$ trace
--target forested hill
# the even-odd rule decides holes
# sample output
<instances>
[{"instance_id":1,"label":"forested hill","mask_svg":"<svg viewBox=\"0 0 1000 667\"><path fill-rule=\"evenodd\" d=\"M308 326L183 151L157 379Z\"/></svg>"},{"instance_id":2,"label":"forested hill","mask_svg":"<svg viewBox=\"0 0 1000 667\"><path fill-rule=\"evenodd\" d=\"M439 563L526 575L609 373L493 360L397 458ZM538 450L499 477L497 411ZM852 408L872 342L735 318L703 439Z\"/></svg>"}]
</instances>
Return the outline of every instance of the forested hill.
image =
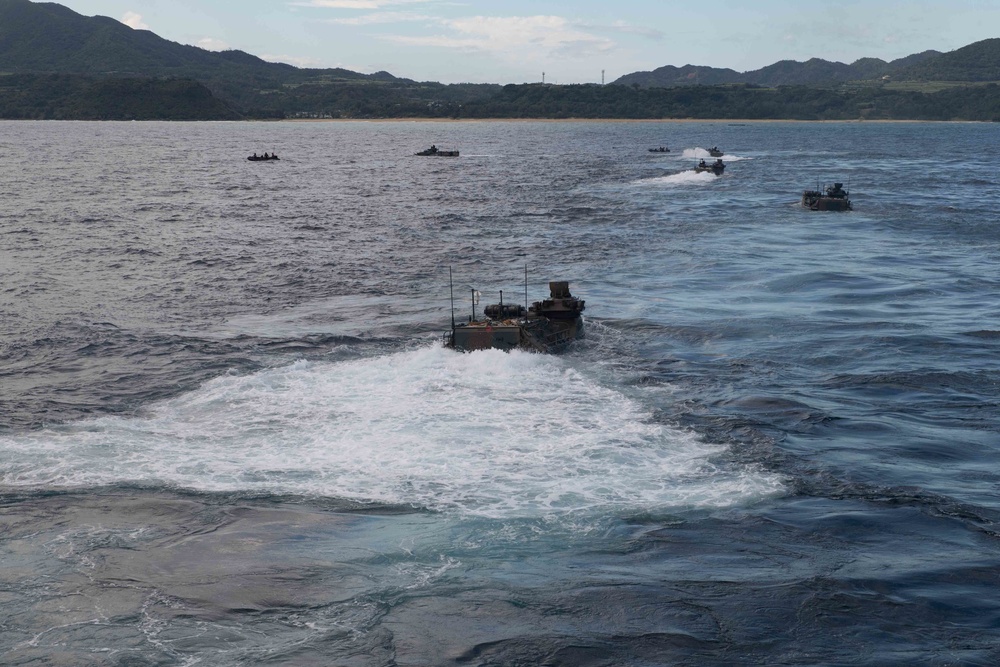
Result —
<instances>
[{"instance_id":1,"label":"forested hill","mask_svg":"<svg viewBox=\"0 0 1000 667\"><path fill-rule=\"evenodd\" d=\"M166 40L147 30L135 30L109 17L85 17L61 5L20 0L0 0L0 118L58 119L113 118L211 119L230 118L389 118L548 117L852 119L861 118L976 120L999 120L994 81L1000 81L1000 39L987 40L944 54L930 50L888 63L869 57L848 65L815 59L803 63L783 61L750 73L701 66L663 67L651 72L629 74L610 86L568 86L473 84L445 84L400 78L386 72L363 74L342 69L310 69L269 62L242 51L214 52ZM936 93L947 86L957 88L950 96Z\"/></svg>"},{"instance_id":2,"label":"forested hill","mask_svg":"<svg viewBox=\"0 0 1000 667\"><path fill-rule=\"evenodd\" d=\"M147 30L135 30L114 19L101 16L85 17L57 3L35 3L28 0L0 0L0 72L27 73L49 72L151 77L182 77L203 80L234 78L241 80L270 80L283 81L304 71L290 65L269 62L241 51L215 52L166 40ZM327 75L350 79L383 78L387 75L366 75L341 69L323 70Z\"/></svg>"},{"instance_id":3,"label":"forested hill","mask_svg":"<svg viewBox=\"0 0 1000 667\"><path fill-rule=\"evenodd\" d=\"M28 0L0 0L0 74L75 74L89 77L166 78L188 79L204 85L224 105L240 116L254 118L279 118L298 115L320 115L338 117L368 117L386 115L419 116L436 115L436 109L499 92L500 85L447 85L431 82L420 83L383 72L363 74L343 69L312 69L265 61L242 51L213 52L168 41L147 30L135 30L109 17L85 17L57 3L33 3ZM15 114L10 108L9 100L0 99L0 117L63 118L41 98L32 106L22 78L21 101ZM13 83L0 77L0 86L10 89ZM82 91L88 83L82 82L73 89ZM35 92L42 79L32 79Z\"/></svg>"},{"instance_id":4,"label":"forested hill","mask_svg":"<svg viewBox=\"0 0 1000 667\"><path fill-rule=\"evenodd\" d=\"M945 54L941 54L937 57L925 59L908 67L901 73L901 77L909 80L922 81L994 82L1000 81L1000 37L978 42Z\"/></svg>"},{"instance_id":5,"label":"forested hill","mask_svg":"<svg viewBox=\"0 0 1000 667\"><path fill-rule=\"evenodd\" d=\"M242 116L215 97L206 87L192 80L115 77L95 77L73 74L11 74L0 77L0 118L13 119L120 120L238 120Z\"/></svg>"},{"instance_id":6,"label":"forested hill","mask_svg":"<svg viewBox=\"0 0 1000 667\"><path fill-rule=\"evenodd\" d=\"M846 90L805 86L787 86L769 88L747 85L721 86L689 86L668 88L609 85L550 86L533 84L505 86L501 93L488 99L466 104L460 111L460 118L643 118L834 120L931 120L936 121L969 120L1000 122L1000 85L962 86L935 92L904 90L875 86Z\"/></svg>"},{"instance_id":7,"label":"forested hill","mask_svg":"<svg viewBox=\"0 0 1000 667\"><path fill-rule=\"evenodd\" d=\"M734 70L700 66L686 65L682 67L664 66L651 71L635 72L621 77L613 83L623 85L638 85L646 87L667 87L691 85L748 84L772 87L782 85L829 85L851 81L874 80L885 77L906 79L909 69L917 64L930 63L944 54L929 50L890 62L875 58L862 58L849 65L816 58L803 62L788 60L778 62L760 69L741 73Z\"/></svg>"},{"instance_id":8,"label":"forested hill","mask_svg":"<svg viewBox=\"0 0 1000 667\"><path fill-rule=\"evenodd\" d=\"M786 85L828 86L840 83L886 79L899 81L1000 82L1000 38L983 40L947 53L930 50L888 62L875 58L862 58L849 65L815 58L802 62L786 60L755 70L741 73L731 69L688 65L677 67L669 65L650 71L630 73L617 79L614 84L650 87L669 87L689 85L748 84L772 87Z\"/></svg>"}]
</instances>

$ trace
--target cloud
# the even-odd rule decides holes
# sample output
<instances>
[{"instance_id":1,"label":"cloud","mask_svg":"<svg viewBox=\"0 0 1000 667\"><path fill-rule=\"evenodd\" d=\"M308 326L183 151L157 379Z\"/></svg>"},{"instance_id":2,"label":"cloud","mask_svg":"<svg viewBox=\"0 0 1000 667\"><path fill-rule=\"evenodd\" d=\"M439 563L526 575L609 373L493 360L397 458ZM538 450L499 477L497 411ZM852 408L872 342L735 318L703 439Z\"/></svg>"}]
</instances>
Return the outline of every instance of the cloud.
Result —
<instances>
[{"instance_id":1,"label":"cloud","mask_svg":"<svg viewBox=\"0 0 1000 667\"><path fill-rule=\"evenodd\" d=\"M334 24L347 25L366 25L381 24L433 20L433 17L412 12L379 12L352 18L328 19L326 22Z\"/></svg>"},{"instance_id":2,"label":"cloud","mask_svg":"<svg viewBox=\"0 0 1000 667\"><path fill-rule=\"evenodd\" d=\"M229 44L221 40L209 37L206 37L198 40L197 44L200 48L211 51L222 51L230 48Z\"/></svg>"},{"instance_id":3,"label":"cloud","mask_svg":"<svg viewBox=\"0 0 1000 667\"><path fill-rule=\"evenodd\" d=\"M302 2L297 2L289 3L294 6L339 9L377 10L386 7L407 4L426 3L434 0L310 0Z\"/></svg>"},{"instance_id":4,"label":"cloud","mask_svg":"<svg viewBox=\"0 0 1000 667\"><path fill-rule=\"evenodd\" d=\"M309 57L303 57L288 55L263 54L258 57L266 61L290 64L302 68L320 68L324 67L322 61Z\"/></svg>"},{"instance_id":5,"label":"cloud","mask_svg":"<svg viewBox=\"0 0 1000 667\"><path fill-rule=\"evenodd\" d=\"M148 30L149 26L142 21L142 15L132 11L127 11L123 16L121 20L122 23L136 30Z\"/></svg>"},{"instance_id":6,"label":"cloud","mask_svg":"<svg viewBox=\"0 0 1000 667\"><path fill-rule=\"evenodd\" d=\"M621 33L634 34L656 40L660 40L664 38L665 34L662 30L631 25L623 21L616 21L611 26L606 29Z\"/></svg>"},{"instance_id":7,"label":"cloud","mask_svg":"<svg viewBox=\"0 0 1000 667\"><path fill-rule=\"evenodd\" d=\"M451 30L453 35L413 36L394 35L384 36L386 40L405 45L438 47L469 51L489 52L515 62L531 62L546 58L577 58L608 52L616 46L612 40L585 32L575 27L564 18L555 16L503 17L475 16L441 21L442 25Z\"/></svg>"}]
</instances>

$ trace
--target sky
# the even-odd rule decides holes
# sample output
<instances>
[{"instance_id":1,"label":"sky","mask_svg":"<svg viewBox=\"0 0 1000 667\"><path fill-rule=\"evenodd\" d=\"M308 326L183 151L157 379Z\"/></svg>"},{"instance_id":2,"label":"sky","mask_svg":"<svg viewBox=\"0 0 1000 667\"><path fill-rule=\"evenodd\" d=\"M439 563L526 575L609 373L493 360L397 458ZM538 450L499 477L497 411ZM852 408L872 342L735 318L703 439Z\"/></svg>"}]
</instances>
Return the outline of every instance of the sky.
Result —
<instances>
[{"instance_id":1,"label":"sky","mask_svg":"<svg viewBox=\"0 0 1000 667\"><path fill-rule=\"evenodd\" d=\"M365 74L384 70L398 77L447 83L545 83L561 84L611 82L626 74L665 66L704 65L746 72L784 60L804 61L814 57L848 63L867 56L889 61L931 49L945 52L1000 35L1000 0L849 0L817 2L810 0L97 0L62 0L58 3L86 16L105 15L137 29L147 29L169 40L213 50L238 49L268 60L304 67L340 67Z\"/></svg>"}]
</instances>

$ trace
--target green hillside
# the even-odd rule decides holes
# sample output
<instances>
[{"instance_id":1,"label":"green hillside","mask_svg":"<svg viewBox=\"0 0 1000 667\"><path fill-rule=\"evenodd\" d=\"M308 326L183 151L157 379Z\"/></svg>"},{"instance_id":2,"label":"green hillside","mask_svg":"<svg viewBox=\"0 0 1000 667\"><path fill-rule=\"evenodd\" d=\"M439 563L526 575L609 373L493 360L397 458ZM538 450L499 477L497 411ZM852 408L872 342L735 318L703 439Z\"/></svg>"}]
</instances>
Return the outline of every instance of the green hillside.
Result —
<instances>
[{"instance_id":1,"label":"green hillside","mask_svg":"<svg viewBox=\"0 0 1000 667\"><path fill-rule=\"evenodd\" d=\"M905 80L969 82L1000 82L1000 37L977 42L967 46L912 65L899 73L898 78Z\"/></svg>"},{"instance_id":2,"label":"green hillside","mask_svg":"<svg viewBox=\"0 0 1000 667\"><path fill-rule=\"evenodd\" d=\"M770 88L747 85L721 86L691 86L667 88L608 85L547 86L538 84L505 86L499 95L463 106L462 117L478 118L643 118L835 120L974 120L1000 122L1000 85L992 84L954 88L934 93L899 90L881 86L846 90L807 86L786 86Z\"/></svg>"},{"instance_id":3,"label":"green hillside","mask_svg":"<svg viewBox=\"0 0 1000 667\"><path fill-rule=\"evenodd\" d=\"M11 119L128 120L232 120L242 117L216 98L206 87L194 81L182 79L113 78L71 74L0 74L0 118Z\"/></svg>"},{"instance_id":4,"label":"green hillside","mask_svg":"<svg viewBox=\"0 0 1000 667\"><path fill-rule=\"evenodd\" d=\"M800 85L827 86L850 82L879 80L888 75L894 78L905 74L908 68L933 60L943 54L929 50L889 62L874 58L862 58L849 65L816 58L803 62L784 60L756 70L741 73L728 69L689 65L680 68L665 66L649 72L635 72L619 78L612 83L623 85L638 85L646 87L667 87L689 85L748 84L773 87L784 85Z\"/></svg>"},{"instance_id":5,"label":"green hillside","mask_svg":"<svg viewBox=\"0 0 1000 667\"><path fill-rule=\"evenodd\" d=\"M944 55L930 50L888 63L872 57L848 65L815 59L804 62L784 61L750 72L691 65L630 74L607 86L502 86L491 84L445 84L402 79L385 72L367 75L342 69L306 69L266 61L242 51L212 52L166 40L147 30L134 30L108 17L86 17L58 4L17 0L0 0L0 118L173 119L272 118L501 118L505 117L846 119L869 118L957 120L999 120L996 86L983 84L1000 80L1000 39L985 40Z\"/></svg>"},{"instance_id":6,"label":"green hillside","mask_svg":"<svg viewBox=\"0 0 1000 667\"><path fill-rule=\"evenodd\" d=\"M447 85L431 82L419 83L383 72L367 75L343 69L306 69L266 61L241 51L214 52L172 42L145 30L134 30L108 17L85 17L55 3L34 3L27 0L0 0L0 72L24 74L54 73L109 77L189 79L201 83L225 105L248 117L269 118L308 115L339 117L374 117L386 114L408 117L441 115L467 101L496 93L499 85Z\"/></svg>"}]
</instances>

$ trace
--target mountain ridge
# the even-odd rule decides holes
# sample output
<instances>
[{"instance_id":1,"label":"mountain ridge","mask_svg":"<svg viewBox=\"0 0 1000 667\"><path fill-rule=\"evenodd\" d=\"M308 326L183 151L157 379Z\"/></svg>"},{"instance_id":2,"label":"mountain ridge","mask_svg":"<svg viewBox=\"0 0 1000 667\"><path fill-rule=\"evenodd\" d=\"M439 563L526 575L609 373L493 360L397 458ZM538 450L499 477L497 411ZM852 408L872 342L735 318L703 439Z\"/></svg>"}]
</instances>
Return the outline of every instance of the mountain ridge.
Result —
<instances>
[{"instance_id":1,"label":"mountain ridge","mask_svg":"<svg viewBox=\"0 0 1000 667\"><path fill-rule=\"evenodd\" d=\"M338 68L313 70L267 61L238 49L216 52L167 40L148 30L134 29L114 19L102 16L86 17L58 3L36 3L29 0L0 0L0 71L19 73L68 73L123 76L208 76L222 72L226 74L280 79L318 71L348 79L365 79L373 76Z\"/></svg>"},{"instance_id":2,"label":"mountain ridge","mask_svg":"<svg viewBox=\"0 0 1000 667\"><path fill-rule=\"evenodd\" d=\"M784 85L832 85L854 81L877 80L977 82L1000 81L1000 38L991 38L973 43L947 53L928 50L887 62L877 58L861 58L850 64L812 58L806 61L783 60L756 70L741 73L731 69L689 65L679 68L667 65L650 71L634 72L618 78L613 83L619 85L637 85L647 87L666 87L688 85L748 84L772 87Z\"/></svg>"},{"instance_id":3,"label":"mountain ridge","mask_svg":"<svg viewBox=\"0 0 1000 667\"><path fill-rule=\"evenodd\" d=\"M684 85L750 84L772 87L782 85L830 85L849 81L868 80L905 73L908 68L925 60L944 55L936 51L928 50L889 62L876 58L862 58L850 64L813 58L806 61L782 60L759 69L741 73L728 68L716 68L705 66L686 65L680 68L668 65L650 71L634 72L618 78L613 83L619 85L638 85L648 87L666 87Z\"/></svg>"},{"instance_id":4,"label":"mountain ridge","mask_svg":"<svg viewBox=\"0 0 1000 667\"><path fill-rule=\"evenodd\" d=\"M23 0L0 0L0 118L156 118L157 106L144 103L143 96L157 97L169 118L346 118L581 117L676 118L692 117L829 119L888 118L997 120L995 81L1000 81L1000 39L984 40L949 53L926 51L889 62L864 57L849 65L813 58L804 62L784 60L752 72L692 65L664 67L625 75L607 86L592 84L557 86L538 84L447 84L396 77L388 72L364 74L340 68L314 69L269 62L238 49L217 52L169 41L148 30L135 30L107 16L85 17L58 3ZM686 94L692 86L713 87L715 98ZM966 86L952 98L929 94L953 86ZM116 90L129 99L128 104L115 104ZM751 94L747 87L771 90L775 93ZM894 87L909 76L914 86ZM169 102L171 94L181 98L180 107ZM644 95L633 94L635 90L651 91Z\"/></svg>"},{"instance_id":5,"label":"mountain ridge","mask_svg":"<svg viewBox=\"0 0 1000 667\"><path fill-rule=\"evenodd\" d=\"M0 0L0 71L19 73L71 73L112 76L193 77L212 87L214 82L231 76L283 83L299 83L318 78L362 81L369 80L417 83L385 72L365 74L341 68L299 68L289 64L270 62L241 50L212 51L167 40L150 31L133 29L107 16L86 17L58 3L23 0ZM1000 81L1000 38L979 41L948 53L928 50L888 62L866 56L848 64L813 57L806 61L783 60L755 70L740 73L733 69L690 64L682 66L665 65L653 70L633 72L613 80L612 85L663 86L749 84L773 87L783 85L830 85L851 81L886 78L909 80Z\"/></svg>"}]
</instances>

